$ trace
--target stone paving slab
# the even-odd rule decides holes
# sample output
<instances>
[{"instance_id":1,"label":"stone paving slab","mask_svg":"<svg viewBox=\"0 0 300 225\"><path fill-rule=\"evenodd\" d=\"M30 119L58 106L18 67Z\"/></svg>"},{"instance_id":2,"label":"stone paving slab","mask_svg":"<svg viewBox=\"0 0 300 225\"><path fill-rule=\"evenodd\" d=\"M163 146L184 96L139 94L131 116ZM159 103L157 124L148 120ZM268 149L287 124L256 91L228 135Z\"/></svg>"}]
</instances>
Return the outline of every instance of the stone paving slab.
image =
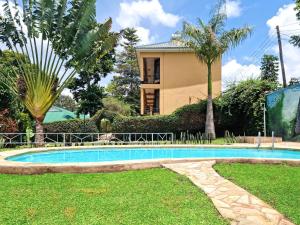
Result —
<instances>
[{"instance_id":1,"label":"stone paving slab","mask_svg":"<svg viewBox=\"0 0 300 225\"><path fill-rule=\"evenodd\" d=\"M170 164L164 164L163 166L187 177L197 186L203 190L211 199L213 203L222 216L230 220L232 225L294 225L284 217L284 216L267 204L240 187L220 176L212 167L217 161L203 161L201 162L182 163Z\"/></svg>"}]
</instances>

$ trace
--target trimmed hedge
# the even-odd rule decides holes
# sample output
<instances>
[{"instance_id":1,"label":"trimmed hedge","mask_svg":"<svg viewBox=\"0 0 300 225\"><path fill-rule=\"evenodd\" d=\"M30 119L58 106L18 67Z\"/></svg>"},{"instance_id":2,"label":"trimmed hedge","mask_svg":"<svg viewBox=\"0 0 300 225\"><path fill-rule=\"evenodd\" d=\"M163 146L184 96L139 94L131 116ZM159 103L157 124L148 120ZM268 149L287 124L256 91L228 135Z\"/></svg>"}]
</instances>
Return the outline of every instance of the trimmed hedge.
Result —
<instances>
[{"instance_id":1,"label":"trimmed hedge","mask_svg":"<svg viewBox=\"0 0 300 225\"><path fill-rule=\"evenodd\" d=\"M93 119L88 119L84 121L85 120L77 119L73 119L75 120L71 120L55 122L44 124L44 132L47 133L97 133L99 132L95 122Z\"/></svg>"},{"instance_id":2,"label":"trimmed hedge","mask_svg":"<svg viewBox=\"0 0 300 225\"><path fill-rule=\"evenodd\" d=\"M80 119L76 119L64 121L55 122L44 124L44 132L47 133L96 133L101 132L101 120L104 119L108 119L111 123L114 119L115 118L120 116L117 113L105 110L99 110L92 118L84 120Z\"/></svg>"},{"instance_id":3,"label":"trimmed hedge","mask_svg":"<svg viewBox=\"0 0 300 225\"><path fill-rule=\"evenodd\" d=\"M144 133L169 132L178 133L186 131L192 132L204 132L205 128L206 110L206 101L202 101L196 104L187 105L180 108L170 115L162 116L151 116L129 117L120 117L115 119L112 125L113 132L132 133L130 132ZM216 113L215 118L215 123L216 127L220 127L218 121L218 116ZM215 103L214 105L215 109L217 106Z\"/></svg>"}]
</instances>

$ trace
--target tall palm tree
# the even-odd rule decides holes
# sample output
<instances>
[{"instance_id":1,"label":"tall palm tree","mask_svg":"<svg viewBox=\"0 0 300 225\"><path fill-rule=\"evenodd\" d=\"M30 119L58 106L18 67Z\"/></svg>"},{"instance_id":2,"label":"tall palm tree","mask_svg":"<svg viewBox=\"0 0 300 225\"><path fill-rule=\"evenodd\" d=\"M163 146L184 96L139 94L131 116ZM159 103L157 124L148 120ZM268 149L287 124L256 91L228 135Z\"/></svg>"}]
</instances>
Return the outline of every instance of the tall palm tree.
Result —
<instances>
[{"instance_id":1,"label":"tall palm tree","mask_svg":"<svg viewBox=\"0 0 300 225\"><path fill-rule=\"evenodd\" d=\"M17 0L13 3L9 0L5 0L3 7L4 14L0 18L0 41L16 54L19 69L11 74L1 74L1 81L11 89L24 105L35 119L36 123L36 143L43 143L43 127L42 123L46 113L60 95L63 90L74 76L83 70L87 71L92 70L94 65L115 46L120 34L110 32L112 21L110 18L101 25L96 22L95 0L22 0L22 6L17 5ZM27 55L30 60L30 66L28 66L28 61L22 60L17 54Z\"/></svg>"},{"instance_id":2,"label":"tall palm tree","mask_svg":"<svg viewBox=\"0 0 300 225\"><path fill-rule=\"evenodd\" d=\"M217 60L221 60L222 55L227 51L237 46L245 39L250 35L252 30L251 27L247 26L238 29L234 28L230 30L226 31L224 30L225 24L227 17L224 11L224 4L222 0L218 5L214 11L210 20L206 23L200 19L197 20L197 24L195 25L185 22L183 28L183 30L179 39L189 48L192 49L199 60L207 65L207 69L208 73L207 75L208 83L207 106L207 110L205 128L205 132L206 136L215 139L216 137L215 131L213 111L212 94L212 66Z\"/></svg>"}]
</instances>

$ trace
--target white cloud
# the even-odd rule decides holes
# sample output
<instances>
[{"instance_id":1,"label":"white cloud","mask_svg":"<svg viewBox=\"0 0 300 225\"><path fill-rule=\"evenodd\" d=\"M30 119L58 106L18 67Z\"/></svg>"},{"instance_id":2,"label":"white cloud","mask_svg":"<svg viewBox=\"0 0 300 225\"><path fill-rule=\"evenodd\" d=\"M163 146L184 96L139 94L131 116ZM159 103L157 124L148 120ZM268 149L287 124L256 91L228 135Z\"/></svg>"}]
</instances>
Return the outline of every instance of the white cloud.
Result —
<instances>
[{"instance_id":1,"label":"white cloud","mask_svg":"<svg viewBox=\"0 0 300 225\"><path fill-rule=\"evenodd\" d=\"M280 28L282 35L282 41L287 83L291 77L300 77L300 48L295 47L290 44L288 40L290 35L296 32L300 30L300 22L296 18L296 13L294 9L295 4L288 4L290 5L285 5L279 9L275 16L269 19L266 23L269 28L269 35L272 41L275 41L273 46L267 47L270 49L270 53L278 56L279 54L278 46L276 40L276 32L275 28L277 25L281 27ZM260 72L260 65L256 65L261 61L256 58L263 56L256 54L255 58L247 56L246 55L243 59L249 63L243 65L239 63L234 59L228 62L222 67L223 71L223 90L229 83L236 82L249 78L259 76ZM279 81L282 82L281 72L280 70ZM266 50L262 49L260 54L264 54Z\"/></svg>"},{"instance_id":2,"label":"white cloud","mask_svg":"<svg viewBox=\"0 0 300 225\"><path fill-rule=\"evenodd\" d=\"M226 11L228 18L238 17L240 16L242 11L241 4L240 0L227 0L226 3Z\"/></svg>"},{"instance_id":3,"label":"white cloud","mask_svg":"<svg viewBox=\"0 0 300 225\"><path fill-rule=\"evenodd\" d=\"M238 61L234 59L229 61L224 65L222 67L222 89L225 90L228 85L237 82L251 78L255 78L259 76L260 72L260 67L256 65L252 64L247 65L243 65L237 62Z\"/></svg>"},{"instance_id":4,"label":"white cloud","mask_svg":"<svg viewBox=\"0 0 300 225\"><path fill-rule=\"evenodd\" d=\"M120 11L118 17L117 16L116 21L120 26L122 28L130 27L134 27L139 31L137 32L141 39L141 44L145 44L149 43L154 40L154 37L150 35L150 30L146 28L141 26L142 21L146 20L151 22L151 24L156 25L161 25L169 27L175 27L180 19L180 17L176 15L169 13L165 12L162 6L158 0L137 0L139 1L128 2L124 2L120 3Z\"/></svg>"},{"instance_id":5,"label":"white cloud","mask_svg":"<svg viewBox=\"0 0 300 225\"><path fill-rule=\"evenodd\" d=\"M282 35L283 54L284 58L286 74L287 81L288 83L291 77L300 77L300 48L292 46L289 42L289 36L295 33L295 32L299 34L300 26L300 22L296 18L295 4L288 4L290 5L285 5L279 9L275 16L274 16L267 21L267 24L269 28L269 34L270 36L274 35L275 27L278 25L280 28ZM279 50L277 44L273 48L273 53L278 55ZM280 75L280 81L282 81L282 77Z\"/></svg>"}]
</instances>

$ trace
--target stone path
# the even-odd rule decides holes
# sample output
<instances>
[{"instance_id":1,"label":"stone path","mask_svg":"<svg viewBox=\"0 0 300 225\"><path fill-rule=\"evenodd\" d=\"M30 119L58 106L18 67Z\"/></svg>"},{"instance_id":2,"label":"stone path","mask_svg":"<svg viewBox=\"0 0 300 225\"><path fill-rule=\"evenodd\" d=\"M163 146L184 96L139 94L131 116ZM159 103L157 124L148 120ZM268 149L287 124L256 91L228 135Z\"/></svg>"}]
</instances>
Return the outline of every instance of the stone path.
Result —
<instances>
[{"instance_id":1,"label":"stone path","mask_svg":"<svg viewBox=\"0 0 300 225\"><path fill-rule=\"evenodd\" d=\"M270 206L240 187L225 179L218 174L212 167L215 163L215 161L203 161L201 162L187 163L165 164L163 166L187 177L197 186L201 188L211 199L217 209L223 217L229 219L232 225L294 225L290 222L284 218L285 217Z\"/></svg>"}]
</instances>

